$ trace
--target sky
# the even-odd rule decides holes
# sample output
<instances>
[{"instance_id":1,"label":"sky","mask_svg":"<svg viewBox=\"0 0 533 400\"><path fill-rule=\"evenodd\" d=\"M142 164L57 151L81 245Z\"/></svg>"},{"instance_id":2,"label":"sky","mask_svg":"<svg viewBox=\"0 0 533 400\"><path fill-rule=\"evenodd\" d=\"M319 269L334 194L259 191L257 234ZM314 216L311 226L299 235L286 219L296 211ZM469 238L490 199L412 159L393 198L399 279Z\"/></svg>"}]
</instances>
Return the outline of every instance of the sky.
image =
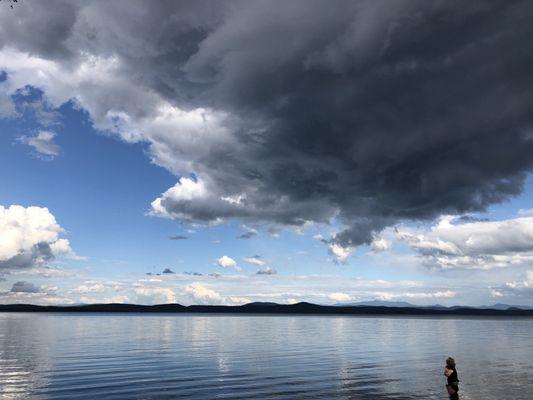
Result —
<instances>
[{"instance_id":1,"label":"sky","mask_svg":"<svg viewBox=\"0 0 533 400\"><path fill-rule=\"evenodd\" d=\"M146 304L172 303L237 305L255 301L332 304L377 300L402 301L423 305L483 305L501 303L533 306L533 59L528 42L533 32L533 4L526 1L334 1L334 7L315 0L294 0L273 5L270 1L23 1L0 4L0 303L65 304L116 302Z\"/></svg>"}]
</instances>

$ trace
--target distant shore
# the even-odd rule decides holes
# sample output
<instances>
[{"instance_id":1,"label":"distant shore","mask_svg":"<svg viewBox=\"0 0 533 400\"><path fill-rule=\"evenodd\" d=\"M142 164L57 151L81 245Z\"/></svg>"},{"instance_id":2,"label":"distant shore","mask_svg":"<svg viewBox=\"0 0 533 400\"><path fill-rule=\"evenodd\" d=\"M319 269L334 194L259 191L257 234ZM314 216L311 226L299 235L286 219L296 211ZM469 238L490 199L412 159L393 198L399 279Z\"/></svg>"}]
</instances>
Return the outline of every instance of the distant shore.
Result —
<instances>
[{"instance_id":1,"label":"distant shore","mask_svg":"<svg viewBox=\"0 0 533 400\"><path fill-rule=\"evenodd\" d=\"M178 304L144 305L111 303L113 304L106 304L74 305L64 306L45 306L26 304L18 304L0 305L0 312L124 312L147 313L216 313L239 314L308 314L325 315L387 315L468 316L510 316L533 317L533 309L510 308L505 310L467 307L434 308L428 307L397 307L375 306L328 306L302 302L288 305L272 303L252 303L239 306L207 305L197 305L185 306Z\"/></svg>"}]
</instances>

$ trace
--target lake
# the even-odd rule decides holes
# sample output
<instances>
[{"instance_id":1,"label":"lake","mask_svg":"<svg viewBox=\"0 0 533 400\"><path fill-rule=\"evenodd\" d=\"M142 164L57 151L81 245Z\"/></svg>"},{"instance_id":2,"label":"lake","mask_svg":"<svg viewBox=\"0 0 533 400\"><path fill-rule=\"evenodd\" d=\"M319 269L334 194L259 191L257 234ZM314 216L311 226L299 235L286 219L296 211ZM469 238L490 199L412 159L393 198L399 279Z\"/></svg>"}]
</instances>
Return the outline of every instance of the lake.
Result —
<instances>
[{"instance_id":1,"label":"lake","mask_svg":"<svg viewBox=\"0 0 533 400\"><path fill-rule=\"evenodd\" d=\"M461 386L460 399L500 399L533 400L533 318L484 318L320 316L173 314L0 313L0 399L327 399L447 399L443 369L445 358L450 355L456 358Z\"/></svg>"}]
</instances>

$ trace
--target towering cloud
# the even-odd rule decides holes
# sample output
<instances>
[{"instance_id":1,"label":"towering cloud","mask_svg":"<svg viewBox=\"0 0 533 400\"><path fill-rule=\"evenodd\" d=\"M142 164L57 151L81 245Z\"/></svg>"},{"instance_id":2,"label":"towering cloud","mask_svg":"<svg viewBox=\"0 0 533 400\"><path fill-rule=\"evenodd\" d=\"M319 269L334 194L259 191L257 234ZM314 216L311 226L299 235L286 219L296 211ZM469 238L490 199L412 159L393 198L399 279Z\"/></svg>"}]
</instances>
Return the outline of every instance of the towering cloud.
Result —
<instances>
[{"instance_id":1,"label":"towering cloud","mask_svg":"<svg viewBox=\"0 0 533 400\"><path fill-rule=\"evenodd\" d=\"M57 223L54 217L47 208L37 207L24 207L17 205L13 205L7 208L0 206L0 275L4 270L30 267L44 264L59 256L77 258L68 240L60 237L63 230Z\"/></svg>"},{"instance_id":2,"label":"towering cloud","mask_svg":"<svg viewBox=\"0 0 533 400\"><path fill-rule=\"evenodd\" d=\"M233 218L258 222L300 226L307 221L326 222L336 217L345 227L332 241L334 255L344 257L340 250L372 241L378 231L403 219L429 219L441 214L476 211L520 193L525 175L533 165L533 89L533 52L527 51L533 32L533 5L526 1L390 1L298 0L274 4L270 1L147 1L105 2L88 1L22 2L14 11L6 7L0 11L0 69L7 71L7 79L0 85L3 113L8 115L12 109L5 99L27 84L43 90L49 104L56 107L71 99L87 111L96 128L112 132L128 142L148 142L153 161L175 173L178 183L152 202L152 214L181 220L211 223Z\"/></svg>"}]
</instances>

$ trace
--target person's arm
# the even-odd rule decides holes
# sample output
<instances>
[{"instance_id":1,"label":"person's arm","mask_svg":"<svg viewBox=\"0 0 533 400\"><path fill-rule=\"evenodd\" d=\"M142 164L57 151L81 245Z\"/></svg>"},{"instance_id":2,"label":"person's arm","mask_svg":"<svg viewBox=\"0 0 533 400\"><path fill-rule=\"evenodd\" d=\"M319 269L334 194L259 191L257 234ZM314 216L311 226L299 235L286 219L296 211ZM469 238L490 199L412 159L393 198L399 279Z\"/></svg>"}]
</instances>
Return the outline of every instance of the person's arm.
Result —
<instances>
[{"instance_id":1,"label":"person's arm","mask_svg":"<svg viewBox=\"0 0 533 400\"><path fill-rule=\"evenodd\" d=\"M447 378L448 377L454 372L452 370L447 368L448 367L445 367L444 374Z\"/></svg>"}]
</instances>

